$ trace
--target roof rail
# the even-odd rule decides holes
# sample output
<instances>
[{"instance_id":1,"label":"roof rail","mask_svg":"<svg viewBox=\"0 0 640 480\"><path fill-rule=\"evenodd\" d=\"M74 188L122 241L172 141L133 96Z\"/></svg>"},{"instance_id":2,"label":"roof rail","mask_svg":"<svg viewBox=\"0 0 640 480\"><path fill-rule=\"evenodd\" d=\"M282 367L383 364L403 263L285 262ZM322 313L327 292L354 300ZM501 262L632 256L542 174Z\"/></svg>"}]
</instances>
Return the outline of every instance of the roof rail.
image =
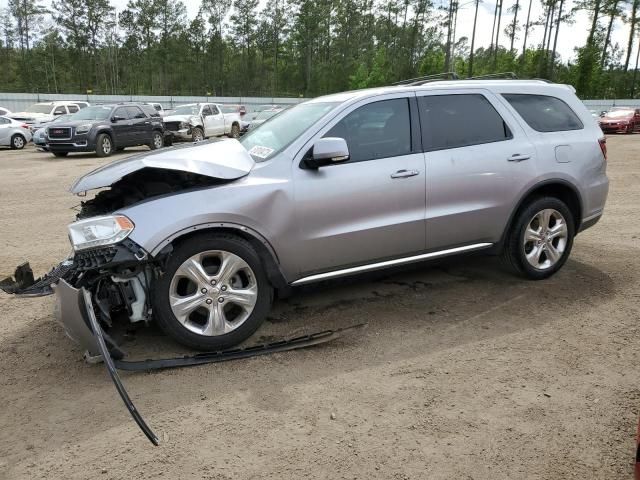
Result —
<instances>
[{"instance_id":1,"label":"roof rail","mask_svg":"<svg viewBox=\"0 0 640 480\"><path fill-rule=\"evenodd\" d=\"M517 75L513 72L501 72L499 73L495 73L476 76L471 77L467 78L470 80L489 79L498 79L502 78L511 79L518 79Z\"/></svg>"},{"instance_id":2,"label":"roof rail","mask_svg":"<svg viewBox=\"0 0 640 480\"><path fill-rule=\"evenodd\" d=\"M400 81L390 84L394 86L407 85L419 85L433 81L442 80L456 80L460 77L454 72L446 72L444 73L436 74L419 77L414 78Z\"/></svg>"}]
</instances>

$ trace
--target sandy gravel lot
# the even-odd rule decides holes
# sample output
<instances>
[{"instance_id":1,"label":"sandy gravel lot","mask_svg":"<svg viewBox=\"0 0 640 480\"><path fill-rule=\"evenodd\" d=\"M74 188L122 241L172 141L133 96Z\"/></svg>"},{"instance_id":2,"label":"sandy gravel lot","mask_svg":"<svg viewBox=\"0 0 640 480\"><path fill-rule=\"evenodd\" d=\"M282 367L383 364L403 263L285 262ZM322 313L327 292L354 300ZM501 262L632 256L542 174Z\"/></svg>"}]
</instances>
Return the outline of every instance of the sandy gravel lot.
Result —
<instances>
[{"instance_id":1,"label":"sandy gravel lot","mask_svg":"<svg viewBox=\"0 0 640 480\"><path fill-rule=\"evenodd\" d=\"M121 374L134 402L162 441L155 449L134 425L102 366L83 363L80 349L68 340L52 318L53 298L22 300L0 294L0 477L4 479L264 479L628 479L632 471L633 445L640 404L639 276L640 218L640 135L609 138L611 190L604 220L578 237L570 261L554 279L536 283L523 281L500 270L495 258L475 257L300 290L287 301L279 301L272 316L255 336L255 341L368 321L366 331L318 348L222 364L148 374ZM58 159L31 149L20 152L0 149L0 273L10 273L15 265L28 258L36 272L44 272L70 251L65 231L78 200L65 190L77 176L106 162L86 155ZM150 328L125 346L130 352L162 354L180 349Z\"/></svg>"}]
</instances>

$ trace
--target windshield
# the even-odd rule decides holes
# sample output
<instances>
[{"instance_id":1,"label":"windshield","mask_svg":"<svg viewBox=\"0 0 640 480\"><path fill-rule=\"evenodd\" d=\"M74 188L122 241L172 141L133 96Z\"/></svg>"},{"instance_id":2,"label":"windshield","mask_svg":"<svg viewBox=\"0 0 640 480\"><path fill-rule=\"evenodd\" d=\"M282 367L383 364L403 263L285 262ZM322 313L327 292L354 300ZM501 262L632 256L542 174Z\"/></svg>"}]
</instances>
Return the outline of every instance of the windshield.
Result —
<instances>
[{"instance_id":1,"label":"windshield","mask_svg":"<svg viewBox=\"0 0 640 480\"><path fill-rule=\"evenodd\" d=\"M34 104L27 109L26 112L33 113L49 114L53 108L52 105L48 104Z\"/></svg>"},{"instance_id":2,"label":"windshield","mask_svg":"<svg viewBox=\"0 0 640 480\"><path fill-rule=\"evenodd\" d=\"M107 106L94 106L85 108L74 114L68 120L100 120L107 119L111 111L111 107Z\"/></svg>"},{"instance_id":3,"label":"windshield","mask_svg":"<svg viewBox=\"0 0 640 480\"><path fill-rule=\"evenodd\" d=\"M248 134L242 137L240 141L256 162L264 161L280 151L287 146L312 125L340 103L308 103L300 104L268 120L254 130L250 130Z\"/></svg>"},{"instance_id":4,"label":"windshield","mask_svg":"<svg viewBox=\"0 0 640 480\"><path fill-rule=\"evenodd\" d=\"M184 105L177 107L172 113L172 115L198 115L201 108L197 105Z\"/></svg>"},{"instance_id":5,"label":"windshield","mask_svg":"<svg viewBox=\"0 0 640 480\"><path fill-rule=\"evenodd\" d=\"M604 116L606 118L621 118L633 116L634 112L633 110L614 110L616 111L611 111L606 113Z\"/></svg>"}]
</instances>

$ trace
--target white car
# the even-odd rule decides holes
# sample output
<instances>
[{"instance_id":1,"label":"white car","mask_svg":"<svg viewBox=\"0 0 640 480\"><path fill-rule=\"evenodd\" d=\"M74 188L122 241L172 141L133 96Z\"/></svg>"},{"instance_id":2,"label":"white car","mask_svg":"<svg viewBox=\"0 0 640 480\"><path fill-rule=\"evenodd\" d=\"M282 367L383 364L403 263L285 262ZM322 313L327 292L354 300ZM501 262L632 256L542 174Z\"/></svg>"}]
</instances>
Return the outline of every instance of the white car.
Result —
<instances>
[{"instance_id":1,"label":"white car","mask_svg":"<svg viewBox=\"0 0 640 480\"><path fill-rule=\"evenodd\" d=\"M12 149L22 149L32 138L29 126L23 123L4 116L0 116L0 146L8 146Z\"/></svg>"},{"instance_id":2,"label":"white car","mask_svg":"<svg viewBox=\"0 0 640 480\"><path fill-rule=\"evenodd\" d=\"M4 107L0 107L0 116L5 116L11 112L10 110Z\"/></svg>"},{"instance_id":3,"label":"white car","mask_svg":"<svg viewBox=\"0 0 640 480\"><path fill-rule=\"evenodd\" d=\"M8 117L28 125L33 130L40 128L42 124L49 122L59 115L70 114L78 112L80 108L77 103L65 101L57 101L53 102L49 102L37 103L31 106L27 110L20 112L14 112L7 115Z\"/></svg>"},{"instance_id":4,"label":"white car","mask_svg":"<svg viewBox=\"0 0 640 480\"><path fill-rule=\"evenodd\" d=\"M178 106L170 115L163 117L165 128L170 141L191 141L198 142L206 138L226 135L237 139L240 135L240 113L222 113L222 105L210 103L197 103Z\"/></svg>"}]
</instances>

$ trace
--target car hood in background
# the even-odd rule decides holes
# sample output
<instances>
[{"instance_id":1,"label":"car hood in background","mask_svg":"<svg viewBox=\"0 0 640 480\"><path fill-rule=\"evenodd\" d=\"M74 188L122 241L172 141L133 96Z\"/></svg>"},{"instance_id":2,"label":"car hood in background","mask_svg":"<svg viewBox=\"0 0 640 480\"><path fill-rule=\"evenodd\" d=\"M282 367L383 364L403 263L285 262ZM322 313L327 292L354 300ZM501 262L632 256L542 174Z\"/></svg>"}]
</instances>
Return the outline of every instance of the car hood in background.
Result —
<instances>
[{"instance_id":1,"label":"car hood in background","mask_svg":"<svg viewBox=\"0 0 640 480\"><path fill-rule=\"evenodd\" d=\"M191 118L196 117L196 118L199 116L195 115L167 115L163 117L162 116L162 121L165 122L186 122L186 123L190 122Z\"/></svg>"},{"instance_id":2,"label":"car hood in background","mask_svg":"<svg viewBox=\"0 0 640 480\"><path fill-rule=\"evenodd\" d=\"M98 188L107 187L133 172L146 168L152 168L183 171L225 180L231 180L243 177L249 173L255 164L251 156L237 140L216 140L208 141L162 149L154 152L141 154L110 163L91 172L78 179L70 188L71 193L78 193Z\"/></svg>"},{"instance_id":3,"label":"car hood in background","mask_svg":"<svg viewBox=\"0 0 640 480\"><path fill-rule=\"evenodd\" d=\"M55 118L53 115L41 113L27 112L13 112L6 115L9 118L23 120L33 120L48 121L51 119Z\"/></svg>"}]
</instances>

